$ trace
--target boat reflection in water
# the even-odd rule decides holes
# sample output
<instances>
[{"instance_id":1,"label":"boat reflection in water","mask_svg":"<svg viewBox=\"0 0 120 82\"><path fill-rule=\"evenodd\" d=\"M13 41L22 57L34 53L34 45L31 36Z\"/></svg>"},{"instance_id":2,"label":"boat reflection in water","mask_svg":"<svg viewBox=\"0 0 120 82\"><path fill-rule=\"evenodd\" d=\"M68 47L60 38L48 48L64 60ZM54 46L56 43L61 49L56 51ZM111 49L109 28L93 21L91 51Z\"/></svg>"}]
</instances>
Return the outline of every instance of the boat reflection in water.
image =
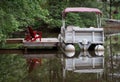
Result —
<instances>
[{"instance_id":1,"label":"boat reflection in water","mask_svg":"<svg viewBox=\"0 0 120 82\"><path fill-rule=\"evenodd\" d=\"M100 51L100 54L98 50L95 55L95 51L93 56L93 53L92 55L88 53L90 52L86 51L83 51L85 52L79 52L81 53L77 56L79 57L65 58L64 63L65 67L64 65L63 76L66 77L67 73L66 75L66 71L71 71L75 73L87 73L85 74L89 73L93 74L97 74L97 76L101 76L103 74L104 68L104 55L103 57L104 51Z\"/></svg>"},{"instance_id":2,"label":"boat reflection in water","mask_svg":"<svg viewBox=\"0 0 120 82\"><path fill-rule=\"evenodd\" d=\"M51 82L76 82L80 81L91 82L103 82L99 80L103 77L100 76L103 74L104 68L104 57L102 53L104 53L105 52L99 53L98 51L95 55L95 52L92 53L87 51L81 52L71 52L73 51L68 52L64 52L64 55L63 52L45 50L46 51L41 50L43 51L38 51L38 53L37 53L33 51L29 52L26 54L24 54L24 57L28 60L29 72L29 76L32 76L32 74L36 74L36 75L40 74L40 76L36 77L40 79L39 80L38 82L41 80L49 80ZM28 79L35 80L35 78L34 78L30 78ZM99 55L100 53L100 57ZM39 58L39 62L38 60ZM86 78L87 77L89 78Z\"/></svg>"}]
</instances>

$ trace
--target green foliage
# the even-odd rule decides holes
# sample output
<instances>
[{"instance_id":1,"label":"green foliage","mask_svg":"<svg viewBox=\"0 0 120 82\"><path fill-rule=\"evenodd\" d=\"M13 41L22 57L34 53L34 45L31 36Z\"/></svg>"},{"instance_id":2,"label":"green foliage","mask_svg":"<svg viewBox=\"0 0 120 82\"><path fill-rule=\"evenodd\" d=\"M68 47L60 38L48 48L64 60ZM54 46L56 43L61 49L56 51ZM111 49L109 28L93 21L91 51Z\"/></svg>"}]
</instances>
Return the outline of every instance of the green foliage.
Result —
<instances>
[{"instance_id":1,"label":"green foliage","mask_svg":"<svg viewBox=\"0 0 120 82\"><path fill-rule=\"evenodd\" d=\"M10 37L13 32L18 31L25 28L25 27L29 25L33 25L37 22L42 22L44 24L51 22L50 21L49 17L48 19L49 14L48 10L44 8L42 8L43 4L46 4L46 0L45 1L43 0L34 0L36 1L32 0L4 0L0 1L0 43L3 44L5 39L5 38Z\"/></svg>"},{"instance_id":2,"label":"green foliage","mask_svg":"<svg viewBox=\"0 0 120 82\"><path fill-rule=\"evenodd\" d=\"M61 19L62 21L62 14L61 14L64 8L66 8L67 4L66 6L66 1L62 1L58 0L57 1L49 0L49 6L48 10L50 14L50 18L51 20L48 24L50 28L60 28L62 24Z\"/></svg>"},{"instance_id":3,"label":"green foliage","mask_svg":"<svg viewBox=\"0 0 120 82\"><path fill-rule=\"evenodd\" d=\"M22 82L22 79L26 77L27 73L27 70L26 63L25 59L24 59L21 57L14 54L12 55L1 55L0 58L0 82Z\"/></svg>"},{"instance_id":4,"label":"green foliage","mask_svg":"<svg viewBox=\"0 0 120 82\"><path fill-rule=\"evenodd\" d=\"M50 16L52 20L49 25L51 28L58 27L56 28L60 28L62 24L61 20L62 16L61 18L62 12L66 7L94 7L98 8L98 4L99 5L97 1L95 0L84 1L86 0L82 1L84 0L74 0L76 1L71 0L67 0L61 1L57 0L57 1L50 0L49 3L50 7L48 8L50 15ZM79 26L87 26L87 27L92 25L94 24L95 26L96 22L92 20L94 19L95 21L94 17L95 19L95 15L87 14L88 15L84 14L73 14L73 13L67 16L69 17L65 18L69 20L67 20L68 25L74 25L72 24ZM59 4L57 3L58 1L59 3Z\"/></svg>"},{"instance_id":5,"label":"green foliage","mask_svg":"<svg viewBox=\"0 0 120 82\"><path fill-rule=\"evenodd\" d=\"M65 17L66 21L66 24L69 25L81 26L79 25L84 26L83 22L82 24L82 20L80 16L78 15L80 14L74 13L68 13L66 19Z\"/></svg>"},{"instance_id":6,"label":"green foliage","mask_svg":"<svg viewBox=\"0 0 120 82\"><path fill-rule=\"evenodd\" d=\"M60 28L62 24L61 19L62 19L61 15L63 10L67 7L93 7L97 8L101 7L103 10L102 6L104 3L102 4L96 0L62 0L2 0L0 3L0 30L0 42L5 41L2 39L9 37L13 31L20 30L25 28L26 26L31 25L35 28L35 27L37 28L42 26L43 27L56 28ZM71 22L69 21L68 22L72 24L72 23L76 23L76 25L84 26L88 26L87 27L91 24L91 25L96 23L90 21L93 20L94 16L86 15L80 15L72 14L68 17L68 20L73 20L71 19L73 18L76 20ZM115 3L119 4L119 1L115 0L113 4L112 5L116 4ZM115 18L119 18L119 14L118 16L115 16ZM115 7L117 6L118 8L117 4ZM105 10L104 14L106 12ZM89 19L86 19L87 18Z\"/></svg>"},{"instance_id":7,"label":"green foliage","mask_svg":"<svg viewBox=\"0 0 120 82\"><path fill-rule=\"evenodd\" d=\"M113 0L111 4L113 5L111 6L119 7L120 3L120 0Z\"/></svg>"},{"instance_id":8,"label":"green foliage","mask_svg":"<svg viewBox=\"0 0 120 82\"><path fill-rule=\"evenodd\" d=\"M96 19L97 21L95 14L96 13L69 13L66 18L66 21L67 25L73 25L81 27L81 28L86 27L94 26L95 28L96 24Z\"/></svg>"},{"instance_id":9,"label":"green foliage","mask_svg":"<svg viewBox=\"0 0 120 82\"><path fill-rule=\"evenodd\" d=\"M0 47L0 48L7 49L19 49L23 47L23 44L4 44L4 46Z\"/></svg>"},{"instance_id":10,"label":"green foliage","mask_svg":"<svg viewBox=\"0 0 120 82\"><path fill-rule=\"evenodd\" d=\"M4 0L0 2L0 27L1 28L3 33L5 34L13 32L19 29L17 28L20 27L24 27L30 25L34 25L35 21L40 20L42 20L47 23L48 21L49 23L49 19L47 17L49 14L47 10L42 8L41 7L40 5L43 0L32 1L32 0L8 0L4 1Z\"/></svg>"}]
</instances>

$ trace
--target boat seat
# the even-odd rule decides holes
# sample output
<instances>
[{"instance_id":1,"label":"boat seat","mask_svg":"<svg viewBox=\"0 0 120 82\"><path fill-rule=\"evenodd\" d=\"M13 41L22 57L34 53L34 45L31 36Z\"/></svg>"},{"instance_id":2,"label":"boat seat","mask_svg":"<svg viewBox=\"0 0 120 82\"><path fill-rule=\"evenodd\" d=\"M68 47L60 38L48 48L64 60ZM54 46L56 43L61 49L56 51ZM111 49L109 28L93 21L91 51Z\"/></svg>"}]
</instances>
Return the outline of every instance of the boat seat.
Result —
<instances>
[{"instance_id":1,"label":"boat seat","mask_svg":"<svg viewBox=\"0 0 120 82\"><path fill-rule=\"evenodd\" d=\"M67 26L66 30L69 32L73 31L71 30L76 26L69 25L71 26Z\"/></svg>"},{"instance_id":2,"label":"boat seat","mask_svg":"<svg viewBox=\"0 0 120 82\"><path fill-rule=\"evenodd\" d=\"M42 37L42 32L36 31L33 30L32 27L28 26L27 28L27 32L25 38L26 41L32 41L30 42L35 41L37 41L39 39L40 42Z\"/></svg>"}]
</instances>

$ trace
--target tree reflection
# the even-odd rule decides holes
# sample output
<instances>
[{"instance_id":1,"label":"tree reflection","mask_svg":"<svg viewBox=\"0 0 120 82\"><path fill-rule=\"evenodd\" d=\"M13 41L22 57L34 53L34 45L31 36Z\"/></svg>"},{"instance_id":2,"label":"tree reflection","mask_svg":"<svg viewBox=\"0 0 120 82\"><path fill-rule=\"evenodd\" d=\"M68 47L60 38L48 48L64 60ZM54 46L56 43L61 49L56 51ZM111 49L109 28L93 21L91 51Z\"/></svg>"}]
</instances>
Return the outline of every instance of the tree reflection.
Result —
<instances>
[{"instance_id":1,"label":"tree reflection","mask_svg":"<svg viewBox=\"0 0 120 82\"><path fill-rule=\"evenodd\" d=\"M62 71L61 73L62 69L61 66L62 68L61 59L59 58L54 58L50 59L42 58L42 64L37 66L36 69L29 73L28 77L26 78L25 82L28 81L28 78L30 82L62 82Z\"/></svg>"}]
</instances>

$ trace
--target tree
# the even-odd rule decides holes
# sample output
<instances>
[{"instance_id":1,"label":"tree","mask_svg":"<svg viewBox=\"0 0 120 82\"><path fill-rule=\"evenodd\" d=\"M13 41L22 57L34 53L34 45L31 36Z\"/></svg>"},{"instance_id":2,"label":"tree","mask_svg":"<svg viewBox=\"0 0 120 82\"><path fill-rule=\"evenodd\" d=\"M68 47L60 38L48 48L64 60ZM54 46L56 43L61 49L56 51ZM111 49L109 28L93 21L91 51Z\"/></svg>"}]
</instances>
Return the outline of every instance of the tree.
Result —
<instances>
[{"instance_id":1,"label":"tree","mask_svg":"<svg viewBox=\"0 0 120 82\"><path fill-rule=\"evenodd\" d=\"M29 25L34 25L36 21L42 22L45 23L49 22L49 20L47 16L49 16L48 10L42 7L43 6L42 3L45 4L45 1L41 0L34 0L36 1L30 0L3 0L1 1L0 2L0 28L1 28L0 33L0 41L1 43L3 39L10 36L12 32L16 32L15 31L23 29L22 27L24 27L24 28Z\"/></svg>"},{"instance_id":2,"label":"tree","mask_svg":"<svg viewBox=\"0 0 120 82\"><path fill-rule=\"evenodd\" d=\"M85 1L81 0L73 0L75 1L71 0L61 0L63 1L59 0L53 1L54 0L49 0L49 5L48 9L50 14L50 17L52 20L49 24L50 27L55 28L60 28L62 24L61 19L62 19L61 15L63 10L67 7L93 7L98 8L99 4L96 0L87 0L89 1L83 0ZM73 19L74 19L76 20L69 22L71 21L67 21L70 23L68 24L76 23L77 25L84 26L88 26L92 24L94 23L90 21L91 18L91 20L96 17L92 16L94 15L90 16L89 13L87 16L83 14L82 15L82 20L79 19L81 19L80 16L81 15L72 14L68 16L70 17L66 19L70 20ZM88 18L87 19L87 20L84 19Z\"/></svg>"}]
</instances>

